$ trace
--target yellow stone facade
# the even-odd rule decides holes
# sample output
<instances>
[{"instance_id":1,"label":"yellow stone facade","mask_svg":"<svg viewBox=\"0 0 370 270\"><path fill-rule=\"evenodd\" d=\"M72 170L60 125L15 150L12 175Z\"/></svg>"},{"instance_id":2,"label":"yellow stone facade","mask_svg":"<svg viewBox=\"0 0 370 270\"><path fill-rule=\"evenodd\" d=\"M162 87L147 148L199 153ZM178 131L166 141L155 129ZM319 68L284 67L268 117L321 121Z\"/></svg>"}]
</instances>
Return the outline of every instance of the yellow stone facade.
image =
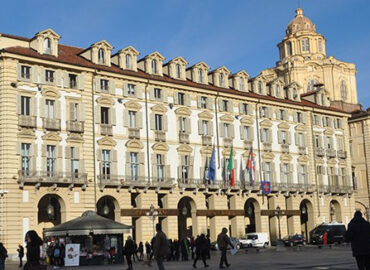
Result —
<instances>
[{"instance_id":1,"label":"yellow stone facade","mask_svg":"<svg viewBox=\"0 0 370 270\"><path fill-rule=\"evenodd\" d=\"M338 82L345 80L348 102L357 103L354 66L325 56L325 39L319 35L299 8L295 20L288 26L287 35L277 47L285 51L287 42L291 41L294 47L291 55L281 51L281 58L275 68L263 71L253 79L244 71L233 74L224 66L211 71L206 63L201 62L187 68L187 61L180 57L163 64L165 59L158 51L138 60L138 51L130 46L112 54L113 47L106 41L97 42L86 50L59 44L60 36L50 29L37 33L33 39L0 34L0 128L1 132L0 163L0 239L11 253L21 243L27 230L35 229L41 234L43 229L80 216L84 210L97 209L98 213L134 227L132 233L137 241L149 241L153 235L153 224L159 221L168 237L174 239L192 234L209 233L213 242L223 227L230 228L232 236L241 237L248 231L267 232L274 243L278 236L278 221L274 213L278 206L286 212L280 219L281 234L302 233L307 234L314 226L323 222L336 221L348 223L355 209L351 176L351 157L349 153L349 114L333 105L339 98ZM232 188L228 183L226 165L229 157L233 145L236 182ZM207 180L206 174L213 145L216 149L216 179L214 183ZM256 173L254 186L246 167L252 146L255 154ZM270 180L272 193L262 197L260 180ZM309 50L303 52L299 50L302 38L309 38ZM152 204L159 214L153 221L149 213ZM307 90L308 79L318 78L311 89ZM302 223L303 207L309 218ZM321 50L313 43L322 39ZM308 24L309 28L297 28L301 23ZM333 75L335 84L330 83Z\"/></svg>"}]
</instances>

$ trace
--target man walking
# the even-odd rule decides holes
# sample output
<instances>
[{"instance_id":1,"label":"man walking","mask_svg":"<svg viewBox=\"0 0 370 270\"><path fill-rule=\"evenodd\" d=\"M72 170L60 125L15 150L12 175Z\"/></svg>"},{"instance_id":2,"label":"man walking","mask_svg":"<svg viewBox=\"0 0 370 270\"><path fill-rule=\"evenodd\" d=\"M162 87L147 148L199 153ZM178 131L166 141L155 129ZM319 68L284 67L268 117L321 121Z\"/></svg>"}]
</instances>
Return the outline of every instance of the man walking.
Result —
<instances>
[{"instance_id":1,"label":"man walking","mask_svg":"<svg viewBox=\"0 0 370 270\"><path fill-rule=\"evenodd\" d=\"M162 231L161 226L160 224L156 224L156 229L157 233L154 239L153 247L154 255L155 258L157 262L157 265L159 270L163 270L165 269L163 263L164 259L167 255L169 252L169 248L168 241L166 236Z\"/></svg>"},{"instance_id":2,"label":"man walking","mask_svg":"<svg viewBox=\"0 0 370 270\"><path fill-rule=\"evenodd\" d=\"M362 214L360 211L356 211L353 218L348 225L348 229L346 233L346 241L351 243L352 251L357 263L359 270L370 270L370 223L365 220L362 216Z\"/></svg>"},{"instance_id":3,"label":"man walking","mask_svg":"<svg viewBox=\"0 0 370 270\"><path fill-rule=\"evenodd\" d=\"M206 239L204 234L201 234L200 236L196 238L194 245L195 245L195 250L196 256L193 263L193 267L196 268L196 264L198 259L201 257L204 265L204 267L209 267L206 262L207 252L208 246L207 239Z\"/></svg>"},{"instance_id":4,"label":"man walking","mask_svg":"<svg viewBox=\"0 0 370 270\"><path fill-rule=\"evenodd\" d=\"M223 264L225 263L226 267L229 267L230 265L227 261L226 250L227 252L227 246L230 245L233 249L234 247L230 241L230 240L227 234L227 229L225 228L223 228L221 233L218 235L217 239L217 243L218 247L221 252L220 264L219 265L220 268L224 268Z\"/></svg>"},{"instance_id":5,"label":"man walking","mask_svg":"<svg viewBox=\"0 0 370 270\"><path fill-rule=\"evenodd\" d=\"M8 257L6 248L4 247L3 243L0 242L0 270L4 270L5 268L5 261L7 257Z\"/></svg>"},{"instance_id":6,"label":"man walking","mask_svg":"<svg viewBox=\"0 0 370 270\"><path fill-rule=\"evenodd\" d=\"M134 253L134 243L131 237L132 236L128 236L128 237L125 244L124 248L127 262L128 266L127 270L133 270L132 257Z\"/></svg>"}]
</instances>

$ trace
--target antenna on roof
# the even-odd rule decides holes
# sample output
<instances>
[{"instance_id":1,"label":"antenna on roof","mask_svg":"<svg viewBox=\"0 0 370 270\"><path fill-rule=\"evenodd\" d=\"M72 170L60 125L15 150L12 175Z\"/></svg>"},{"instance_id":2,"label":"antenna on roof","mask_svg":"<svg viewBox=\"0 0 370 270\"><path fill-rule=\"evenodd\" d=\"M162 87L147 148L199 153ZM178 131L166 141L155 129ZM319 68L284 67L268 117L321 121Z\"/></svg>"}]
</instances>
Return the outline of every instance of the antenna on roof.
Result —
<instances>
[{"instance_id":1,"label":"antenna on roof","mask_svg":"<svg viewBox=\"0 0 370 270\"><path fill-rule=\"evenodd\" d=\"M301 8L301 0L298 0L298 8Z\"/></svg>"}]
</instances>

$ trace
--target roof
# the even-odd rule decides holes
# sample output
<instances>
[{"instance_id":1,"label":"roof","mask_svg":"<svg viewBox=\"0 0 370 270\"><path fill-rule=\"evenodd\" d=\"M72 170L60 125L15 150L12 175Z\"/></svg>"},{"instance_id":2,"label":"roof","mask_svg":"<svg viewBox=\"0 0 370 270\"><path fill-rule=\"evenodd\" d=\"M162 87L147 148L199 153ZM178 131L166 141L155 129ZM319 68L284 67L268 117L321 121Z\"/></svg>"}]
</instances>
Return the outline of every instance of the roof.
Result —
<instances>
[{"instance_id":1,"label":"roof","mask_svg":"<svg viewBox=\"0 0 370 270\"><path fill-rule=\"evenodd\" d=\"M287 34L293 34L301 31L305 31L316 32L316 30L315 26L310 19L304 16L303 13L303 9L299 8L297 9L296 10L296 15L294 19L289 23L286 30Z\"/></svg>"},{"instance_id":2,"label":"roof","mask_svg":"<svg viewBox=\"0 0 370 270\"><path fill-rule=\"evenodd\" d=\"M115 234L130 233L131 226L119 223L104 217L97 215L97 213L93 211L89 210L84 212L80 217L74 219L56 226L52 228L45 229L45 236L54 236L77 235L89 235L90 233L97 234Z\"/></svg>"}]
</instances>

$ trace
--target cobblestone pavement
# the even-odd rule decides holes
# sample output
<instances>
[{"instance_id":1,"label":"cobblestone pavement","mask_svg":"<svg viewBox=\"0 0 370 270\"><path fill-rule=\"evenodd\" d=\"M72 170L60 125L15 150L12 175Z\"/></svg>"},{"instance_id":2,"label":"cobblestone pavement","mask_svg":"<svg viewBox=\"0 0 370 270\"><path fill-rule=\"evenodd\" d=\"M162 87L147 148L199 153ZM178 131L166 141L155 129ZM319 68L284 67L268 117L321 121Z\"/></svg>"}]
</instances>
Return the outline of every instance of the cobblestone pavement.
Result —
<instances>
[{"instance_id":1,"label":"cobblestone pavement","mask_svg":"<svg viewBox=\"0 0 370 270\"><path fill-rule=\"evenodd\" d=\"M353 259L350 247L338 247L319 249L316 247L303 247L302 251L295 248L288 248L284 251L277 251L273 248L265 249L258 252L254 250L249 250L247 254L244 250L240 250L236 255L232 256L228 253L228 259L231 264L230 269L288 269L344 269L348 270L357 269L354 258ZM172 270L192 269L192 261L184 262L165 262L165 269ZM82 270L118 269L127 270L127 264L123 265L107 265L99 266L79 267L77 268ZM211 259L209 262L210 267L206 269L219 269L218 264L220 256L219 252L212 252ZM134 270L156 270L157 268L155 263L150 267L141 263L134 263ZM6 265L6 270L14 270L19 269L14 262ZM196 267L203 270L203 263L199 260ZM67 267L63 269L78 269L75 267Z\"/></svg>"}]
</instances>

